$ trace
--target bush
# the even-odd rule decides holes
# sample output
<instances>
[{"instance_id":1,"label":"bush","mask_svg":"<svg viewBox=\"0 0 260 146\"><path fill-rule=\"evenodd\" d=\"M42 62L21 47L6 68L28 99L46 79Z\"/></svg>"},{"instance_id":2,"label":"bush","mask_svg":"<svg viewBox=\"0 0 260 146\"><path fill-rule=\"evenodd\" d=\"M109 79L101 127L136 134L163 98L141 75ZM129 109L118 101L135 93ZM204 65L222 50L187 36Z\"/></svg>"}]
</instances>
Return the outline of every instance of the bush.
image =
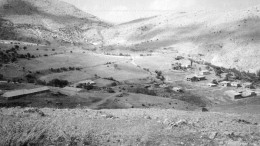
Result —
<instances>
[{"instance_id":1,"label":"bush","mask_svg":"<svg viewBox=\"0 0 260 146\"><path fill-rule=\"evenodd\" d=\"M4 77L1 73L0 76L0 80L4 79Z\"/></svg>"},{"instance_id":2,"label":"bush","mask_svg":"<svg viewBox=\"0 0 260 146\"><path fill-rule=\"evenodd\" d=\"M19 49L19 46L17 45L15 45L15 49Z\"/></svg>"}]
</instances>

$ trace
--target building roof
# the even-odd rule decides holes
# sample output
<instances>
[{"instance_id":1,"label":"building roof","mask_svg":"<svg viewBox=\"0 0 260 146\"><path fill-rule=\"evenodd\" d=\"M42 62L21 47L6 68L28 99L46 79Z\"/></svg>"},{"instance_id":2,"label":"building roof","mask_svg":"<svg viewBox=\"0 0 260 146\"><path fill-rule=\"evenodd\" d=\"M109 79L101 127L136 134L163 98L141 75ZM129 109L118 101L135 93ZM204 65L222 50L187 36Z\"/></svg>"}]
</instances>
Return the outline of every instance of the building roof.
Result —
<instances>
[{"instance_id":1,"label":"building roof","mask_svg":"<svg viewBox=\"0 0 260 146\"><path fill-rule=\"evenodd\" d=\"M176 90L177 89L178 90L183 88L180 87L173 87L172 89Z\"/></svg>"},{"instance_id":2,"label":"building roof","mask_svg":"<svg viewBox=\"0 0 260 146\"><path fill-rule=\"evenodd\" d=\"M195 77L200 78L205 78L205 76L199 75L195 75Z\"/></svg>"},{"instance_id":3,"label":"building roof","mask_svg":"<svg viewBox=\"0 0 260 146\"><path fill-rule=\"evenodd\" d=\"M232 82L229 81L223 81L219 83L223 84L228 84Z\"/></svg>"},{"instance_id":4,"label":"building roof","mask_svg":"<svg viewBox=\"0 0 260 146\"><path fill-rule=\"evenodd\" d=\"M211 85L216 86L218 84L211 83L206 84L210 86Z\"/></svg>"},{"instance_id":5,"label":"building roof","mask_svg":"<svg viewBox=\"0 0 260 146\"><path fill-rule=\"evenodd\" d=\"M48 87L42 87L38 88L32 89L27 89L17 90L6 92L3 94L3 97L9 98L10 97L15 97L25 95L36 93L46 91L50 90L49 89Z\"/></svg>"},{"instance_id":6,"label":"building roof","mask_svg":"<svg viewBox=\"0 0 260 146\"><path fill-rule=\"evenodd\" d=\"M230 90L225 92L226 94L235 96L242 95L242 94L238 92L233 90Z\"/></svg>"},{"instance_id":7,"label":"building roof","mask_svg":"<svg viewBox=\"0 0 260 146\"><path fill-rule=\"evenodd\" d=\"M243 83L243 85L252 85L252 83L250 82L247 82Z\"/></svg>"},{"instance_id":8,"label":"building roof","mask_svg":"<svg viewBox=\"0 0 260 146\"><path fill-rule=\"evenodd\" d=\"M95 82L91 80L86 80L78 82L80 84L85 84L83 83L90 84L95 84Z\"/></svg>"}]
</instances>

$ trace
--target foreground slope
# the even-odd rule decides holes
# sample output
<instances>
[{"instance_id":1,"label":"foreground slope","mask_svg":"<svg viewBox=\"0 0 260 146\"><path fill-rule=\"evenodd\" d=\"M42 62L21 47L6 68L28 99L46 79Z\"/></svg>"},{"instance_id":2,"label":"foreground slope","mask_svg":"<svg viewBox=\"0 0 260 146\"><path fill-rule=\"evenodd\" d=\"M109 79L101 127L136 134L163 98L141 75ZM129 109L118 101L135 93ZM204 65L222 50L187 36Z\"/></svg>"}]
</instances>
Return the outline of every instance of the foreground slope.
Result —
<instances>
[{"instance_id":1,"label":"foreground slope","mask_svg":"<svg viewBox=\"0 0 260 146\"><path fill-rule=\"evenodd\" d=\"M7 40L19 40L37 43L43 43L60 42L58 43L64 42L75 43L86 42L100 39L97 31L102 28L109 26L108 24L103 22L96 17L87 13L83 12L72 5L56 0L1 0L0 5L0 39Z\"/></svg>"},{"instance_id":2,"label":"foreground slope","mask_svg":"<svg viewBox=\"0 0 260 146\"><path fill-rule=\"evenodd\" d=\"M125 46L135 51L147 51L165 48L169 50L176 50L180 53L185 53L190 55L195 54L202 54L202 60L203 59L216 65L235 68L253 72L260 69L258 65L260 52L259 48L260 44L260 6L255 7L244 10L228 12L210 11L183 12L179 13L169 14L131 22L116 26L112 29L104 30L103 34L107 45L112 45Z\"/></svg>"},{"instance_id":3,"label":"foreground slope","mask_svg":"<svg viewBox=\"0 0 260 146\"><path fill-rule=\"evenodd\" d=\"M27 108L23 109L19 108L9 109L4 108L0 110L0 142L2 146L9 145L157 145L232 145L236 146L243 145L260 145L260 141L259 124L260 120L258 115L243 115L216 113L188 112L173 110L147 109L108 110L72 109L73 110L62 109L41 109Z\"/></svg>"}]
</instances>

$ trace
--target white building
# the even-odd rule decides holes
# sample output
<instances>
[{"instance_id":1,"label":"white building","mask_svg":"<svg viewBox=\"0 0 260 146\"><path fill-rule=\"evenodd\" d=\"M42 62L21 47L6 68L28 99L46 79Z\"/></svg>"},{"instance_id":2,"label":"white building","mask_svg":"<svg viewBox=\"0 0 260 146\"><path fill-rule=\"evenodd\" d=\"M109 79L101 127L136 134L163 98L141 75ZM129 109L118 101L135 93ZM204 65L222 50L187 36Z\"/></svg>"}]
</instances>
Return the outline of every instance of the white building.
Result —
<instances>
[{"instance_id":1,"label":"white building","mask_svg":"<svg viewBox=\"0 0 260 146\"><path fill-rule=\"evenodd\" d=\"M47 87L39 87L41 88L29 89L15 90L13 91L5 92L2 96L8 100L22 97L23 96L34 94L45 92L49 91L50 89Z\"/></svg>"}]
</instances>

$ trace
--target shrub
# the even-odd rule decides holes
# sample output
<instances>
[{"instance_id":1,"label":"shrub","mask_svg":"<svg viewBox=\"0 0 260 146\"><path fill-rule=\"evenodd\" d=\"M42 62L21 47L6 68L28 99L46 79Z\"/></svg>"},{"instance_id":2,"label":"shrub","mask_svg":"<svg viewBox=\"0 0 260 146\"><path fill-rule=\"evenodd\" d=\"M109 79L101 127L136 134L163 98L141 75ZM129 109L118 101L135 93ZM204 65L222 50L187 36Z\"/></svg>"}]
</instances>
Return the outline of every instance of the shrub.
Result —
<instances>
[{"instance_id":1,"label":"shrub","mask_svg":"<svg viewBox=\"0 0 260 146\"><path fill-rule=\"evenodd\" d=\"M46 81L38 80L36 80L36 84L41 85L47 85Z\"/></svg>"},{"instance_id":2,"label":"shrub","mask_svg":"<svg viewBox=\"0 0 260 146\"><path fill-rule=\"evenodd\" d=\"M16 48L14 49L19 49L19 46L17 45L13 46Z\"/></svg>"},{"instance_id":3,"label":"shrub","mask_svg":"<svg viewBox=\"0 0 260 146\"><path fill-rule=\"evenodd\" d=\"M110 93L115 93L115 91L111 88L107 88L107 92Z\"/></svg>"},{"instance_id":4,"label":"shrub","mask_svg":"<svg viewBox=\"0 0 260 146\"><path fill-rule=\"evenodd\" d=\"M1 73L0 76L0 80L4 79L4 77Z\"/></svg>"},{"instance_id":5,"label":"shrub","mask_svg":"<svg viewBox=\"0 0 260 146\"><path fill-rule=\"evenodd\" d=\"M36 76L32 74L29 74L25 76L27 80L28 83L35 83L36 79Z\"/></svg>"}]
</instances>

